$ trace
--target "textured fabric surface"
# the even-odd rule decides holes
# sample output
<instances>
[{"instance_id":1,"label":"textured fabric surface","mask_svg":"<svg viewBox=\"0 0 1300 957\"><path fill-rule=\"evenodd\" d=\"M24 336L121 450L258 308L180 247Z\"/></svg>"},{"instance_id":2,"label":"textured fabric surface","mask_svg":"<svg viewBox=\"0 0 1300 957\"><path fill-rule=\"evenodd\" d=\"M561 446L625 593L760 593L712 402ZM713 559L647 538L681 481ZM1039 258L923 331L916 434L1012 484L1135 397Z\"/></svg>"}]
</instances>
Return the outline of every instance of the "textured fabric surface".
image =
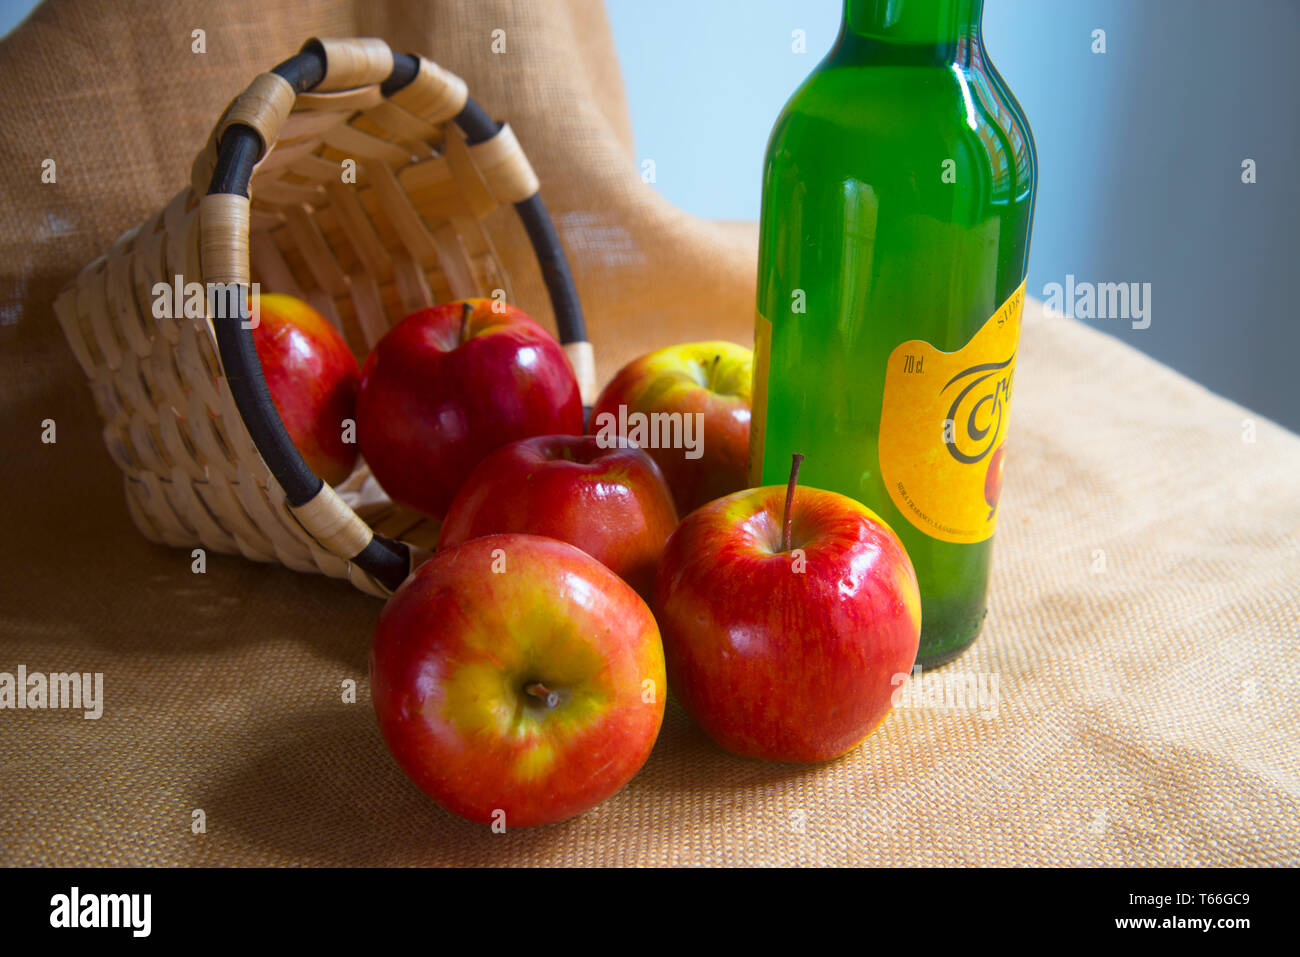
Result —
<instances>
[{"instance_id":1,"label":"textured fabric surface","mask_svg":"<svg viewBox=\"0 0 1300 957\"><path fill-rule=\"evenodd\" d=\"M366 654L379 603L341 582L213 555L205 575L191 574L189 553L147 545L131 526L87 388L49 308L56 290L118 235L176 193L221 107L256 74L294 51L308 35L385 37L396 49L423 52L466 78L476 99L514 126L540 177L583 297L602 380L629 357L665 343L709 337L751 341L756 234L752 226L704 223L671 208L639 180L609 27L599 2L261 0L156 3L50 0L0 46L0 159L6 172L0 218L0 380L6 532L0 591L0 671L103 672L105 705L98 721L74 711L0 711L0 864L1300 864L1300 668L1300 440L1093 330L1027 306L989 617L974 650L939 673L997 677L997 705L898 708L861 748L828 766L794 767L733 758L713 747L674 704L650 762L625 790L575 821L497 835L443 813L402 776L382 744L368 701ZM496 236L524 307L549 320L539 276L518 225L505 213ZM491 53L491 30L506 30L507 52ZM207 53L191 53L193 29L206 29ZM57 183L41 184L41 162L55 160ZM56 420L57 442L41 443L43 420ZM195 808L205 812L207 833L191 833ZM355 679L358 704L343 703L341 688Z\"/></svg>"}]
</instances>

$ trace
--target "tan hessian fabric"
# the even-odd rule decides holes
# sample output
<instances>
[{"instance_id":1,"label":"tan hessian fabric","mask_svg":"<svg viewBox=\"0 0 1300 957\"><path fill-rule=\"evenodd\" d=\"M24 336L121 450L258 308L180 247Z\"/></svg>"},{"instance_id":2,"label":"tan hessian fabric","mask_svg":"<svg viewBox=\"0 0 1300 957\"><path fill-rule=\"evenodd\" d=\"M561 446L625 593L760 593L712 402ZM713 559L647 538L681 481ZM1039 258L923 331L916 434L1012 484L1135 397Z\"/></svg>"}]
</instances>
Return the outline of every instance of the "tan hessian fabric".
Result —
<instances>
[{"instance_id":1,"label":"tan hessian fabric","mask_svg":"<svg viewBox=\"0 0 1300 957\"><path fill-rule=\"evenodd\" d=\"M379 604L341 582L213 555L205 575L191 574L189 552L148 545L129 523L118 474L101 445L90 393L49 308L56 290L85 263L178 190L221 108L258 73L292 53L308 35L375 36L428 55L467 79L473 97L511 123L534 165L576 274L604 379L625 359L655 346L710 336L751 341L756 231L693 220L640 183L610 30L599 2L252 0L155 3L50 0L0 46L0 161L5 172L0 218L0 401L3 405L4 572L0 577L0 670L104 672L106 706L97 722L70 711L0 711L0 864L1271 864L1299 864L1300 440L1079 323L1026 312L990 614L978 645L949 670L998 676L998 710L898 709L857 752L824 767L793 767L735 759L714 748L673 705L652 759L628 788L578 820L499 836L444 814L403 777L383 746L369 705L365 655ZM520 228L504 216L497 239L525 308L551 319ZM206 29L207 53L190 52L192 29ZM57 183L41 184L41 162L55 160ZM359 704L341 702L345 680L357 681ZM495 28L506 30L507 53L489 51ZM44 419L56 420L57 443L40 442ZM206 834L191 833L195 808L206 813Z\"/></svg>"}]
</instances>

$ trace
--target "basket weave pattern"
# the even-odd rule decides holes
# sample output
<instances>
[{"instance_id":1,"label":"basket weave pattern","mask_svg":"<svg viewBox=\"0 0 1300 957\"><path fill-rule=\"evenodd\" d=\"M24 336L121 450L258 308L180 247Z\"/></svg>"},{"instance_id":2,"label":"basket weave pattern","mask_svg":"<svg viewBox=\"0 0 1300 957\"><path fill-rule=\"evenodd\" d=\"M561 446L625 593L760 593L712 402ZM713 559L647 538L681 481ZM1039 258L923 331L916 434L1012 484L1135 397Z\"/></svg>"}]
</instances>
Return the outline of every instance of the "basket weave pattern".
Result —
<instances>
[{"instance_id":1,"label":"basket weave pattern","mask_svg":"<svg viewBox=\"0 0 1300 957\"><path fill-rule=\"evenodd\" d=\"M339 329L359 359L402 316L440 301L503 291L511 299L509 279L481 221L503 204L519 202L537 193L538 182L509 126L472 146L452 120L467 102L464 81L424 59L413 82L385 98L379 87L392 69L392 54L381 40L319 40L329 55L326 77L312 92L297 94L276 74L263 74L225 110L193 166L190 185L151 217L118 238L109 251L86 266L54 303L59 323L93 390L108 452L123 473L127 504L135 525L150 540L174 546L196 546L341 578L374 595L388 590L305 528L254 446L223 375L211 319L155 317L155 283L202 282L215 270L201 251L201 208L223 131L234 121L254 127L267 146L251 180L247 256L252 278L264 289L304 298ZM418 547L431 547L437 525L386 500L363 463L337 492L375 531Z\"/></svg>"}]
</instances>

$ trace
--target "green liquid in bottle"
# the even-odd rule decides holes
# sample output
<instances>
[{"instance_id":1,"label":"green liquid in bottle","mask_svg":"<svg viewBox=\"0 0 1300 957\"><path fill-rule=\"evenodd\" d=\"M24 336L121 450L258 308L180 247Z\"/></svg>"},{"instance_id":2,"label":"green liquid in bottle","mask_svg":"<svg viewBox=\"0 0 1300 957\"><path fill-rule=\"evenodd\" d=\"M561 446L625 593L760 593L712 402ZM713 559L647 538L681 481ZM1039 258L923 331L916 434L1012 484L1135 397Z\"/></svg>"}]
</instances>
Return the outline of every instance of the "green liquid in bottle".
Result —
<instances>
[{"instance_id":1,"label":"green liquid in bottle","mask_svg":"<svg viewBox=\"0 0 1300 957\"><path fill-rule=\"evenodd\" d=\"M989 571L1036 181L1036 158L1030 128L1018 104L984 53L980 28L982 0L847 0L837 44L786 105L771 134L764 171L758 286L751 480L755 484L784 484L793 452L805 454L801 482L849 495L873 508L900 536L915 566L922 598L922 631L918 663L929 667L951 659L975 639L985 616Z\"/></svg>"}]
</instances>

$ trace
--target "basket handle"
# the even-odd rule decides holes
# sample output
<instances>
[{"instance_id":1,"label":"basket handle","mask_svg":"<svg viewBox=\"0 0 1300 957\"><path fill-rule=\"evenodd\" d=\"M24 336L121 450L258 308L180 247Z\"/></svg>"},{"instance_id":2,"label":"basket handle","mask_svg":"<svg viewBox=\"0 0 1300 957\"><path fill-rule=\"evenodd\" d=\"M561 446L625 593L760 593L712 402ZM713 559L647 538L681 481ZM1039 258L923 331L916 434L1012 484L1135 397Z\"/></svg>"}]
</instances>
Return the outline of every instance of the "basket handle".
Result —
<instances>
[{"instance_id":1,"label":"basket handle","mask_svg":"<svg viewBox=\"0 0 1300 957\"><path fill-rule=\"evenodd\" d=\"M249 285L249 185L253 168L275 141L300 92L344 90L378 83L385 98L417 98L424 104L435 103L442 120L453 119L471 146L510 131L494 121L470 98L461 79L414 54L394 54L381 39L310 39L300 52L259 77L231 105L215 132L216 154L206 195L200 201L200 265L203 281L225 287L225 303L245 303ZM212 319L222 365L236 405L255 446L284 492L291 511L309 534L328 551L356 565L391 593L411 572L413 555L409 545L374 533L342 499L307 466L288 435L266 385L250 329L244 327L236 311ZM522 221L538 259L556 319L560 339L577 376L585 406L595 398L594 359L567 259L527 161L516 151L519 164L507 171L505 190Z\"/></svg>"}]
</instances>

